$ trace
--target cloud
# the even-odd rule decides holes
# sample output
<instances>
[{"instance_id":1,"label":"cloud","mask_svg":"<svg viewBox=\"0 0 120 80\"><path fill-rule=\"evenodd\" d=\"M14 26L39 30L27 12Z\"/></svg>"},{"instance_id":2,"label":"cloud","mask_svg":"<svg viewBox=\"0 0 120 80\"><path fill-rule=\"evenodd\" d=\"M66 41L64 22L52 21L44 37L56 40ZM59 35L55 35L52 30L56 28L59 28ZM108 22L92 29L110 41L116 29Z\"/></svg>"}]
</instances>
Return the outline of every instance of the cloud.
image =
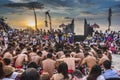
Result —
<instances>
[{"instance_id":1,"label":"cloud","mask_svg":"<svg viewBox=\"0 0 120 80\"><path fill-rule=\"evenodd\" d=\"M96 0L78 0L79 3L89 3L94 4L94 2L92 2Z\"/></svg>"},{"instance_id":2,"label":"cloud","mask_svg":"<svg viewBox=\"0 0 120 80\"><path fill-rule=\"evenodd\" d=\"M74 18L70 17L64 17L64 19L70 19L70 20Z\"/></svg>"},{"instance_id":3,"label":"cloud","mask_svg":"<svg viewBox=\"0 0 120 80\"><path fill-rule=\"evenodd\" d=\"M80 14L75 18L78 20L84 20L84 18L87 18L89 20L98 20L107 19L107 12L95 13L97 12L87 11L81 11Z\"/></svg>"},{"instance_id":4,"label":"cloud","mask_svg":"<svg viewBox=\"0 0 120 80\"><path fill-rule=\"evenodd\" d=\"M4 5L4 7L1 7L0 10L0 14L3 15L7 16L9 18L13 19L13 15L14 16L15 20L17 15L17 19L23 20L23 19L31 17L32 14L33 16L33 13L31 9L31 7L28 7L28 3L32 2L36 1L35 2L44 4L44 8L42 9L38 7L35 8L37 8L36 11L38 19L39 19L43 20L45 16L45 12L48 10L50 10L50 14L52 18L53 21L57 21L57 23L68 21L74 18L77 20L83 21L85 17L86 18L89 20L91 20L95 22L102 20L101 21L105 22L104 20L108 21L107 20L108 14L108 8L111 7L112 7L113 13L112 18L114 18L116 20L117 17L117 21L120 21L119 19L120 11L120 4L119 2L120 0L0 0L0 5ZM21 17L21 16L25 16L23 17ZM56 23L53 24L56 25ZM20 17L19 19L19 15Z\"/></svg>"},{"instance_id":5,"label":"cloud","mask_svg":"<svg viewBox=\"0 0 120 80\"><path fill-rule=\"evenodd\" d=\"M118 5L114 5L113 8L120 8L120 4L116 4Z\"/></svg>"},{"instance_id":6,"label":"cloud","mask_svg":"<svg viewBox=\"0 0 120 80\"><path fill-rule=\"evenodd\" d=\"M24 8L33 9L33 7L34 5L34 8L41 9L43 8L43 4L38 2L30 2L26 3L9 3L4 5L5 7L14 8Z\"/></svg>"},{"instance_id":7,"label":"cloud","mask_svg":"<svg viewBox=\"0 0 120 80\"><path fill-rule=\"evenodd\" d=\"M90 14L94 14L92 12L88 11L83 11L80 13L88 15Z\"/></svg>"},{"instance_id":8,"label":"cloud","mask_svg":"<svg viewBox=\"0 0 120 80\"><path fill-rule=\"evenodd\" d=\"M9 0L12 2L18 3L19 2L23 2L23 0Z\"/></svg>"},{"instance_id":9,"label":"cloud","mask_svg":"<svg viewBox=\"0 0 120 80\"><path fill-rule=\"evenodd\" d=\"M80 0L36 0L34 1L40 2L44 4L44 9L41 11L51 10L52 13L56 15L60 16L64 15L62 16L66 16L66 15L75 17L75 16L79 15L80 11L89 7L90 9L90 5L94 5L94 3L90 1L84 0L82 0L82 3L80 3ZM10 3L6 5L7 7L16 8L28 8L27 5L28 2L33 1L35 0L9 0L15 3Z\"/></svg>"},{"instance_id":10,"label":"cloud","mask_svg":"<svg viewBox=\"0 0 120 80\"><path fill-rule=\"evenodd\" d=\"M39 2L34 2L20 3L22 2L18 3L14 3L11 2L3 4L1 9L0 10L3 12L0 12L1 14L6 16L11 15L21 15L26 14L30 15L34 13L29 10L34 9L32 7L32 3L36 9L36 12L38 12L37 9L42 9L43 8L43 4ZM24 1L25 1L26 0L24 0Z\"/></svg>"},{"instance_id":11,"label":"cloud","mask_svg":"<svg viewBox=\"0 0 120 80\"><path fill-rule=\"evenodd\" d=\"M94 0L79 0L77 1L81 4L83 4L87 7L90 7L95 5L96 3L96 1Z\"/></svg>"},{"instance_id":12,"label":"cloud","mask_svg":"<svg viewBox=\"0 0 120 80\"><path fill-rule=\"evenodd\" d=\"M115 0L116 2L120 1L120 0Z\"/></svg>"},{"instance_id":13,"label":"cloud","mask_svg":"<svg viewBox=\"0 0 120 80\"><path fill-rule=\"evenodd\" d=\"M47 6L45 7L50 6L58 7L61 6L68 6L64 4L66 4L66 0L65 1L57 0L41 0L39 1L43 3Z\"/></svg>"},{"instance_id":14,"label":"cloud","mask_svg":"<svg viewBox=\"0 0 120 80\"><path fill-rule=\"evenodd\" d=\"M117 5L112 6L112 12L113 16L118 16L119 18L120 12L120 4L115 4Z\"/></svg>"},{"instance_id":15,"label":"cloud","mask_svg":"<svg viewBox=\"0 0 120 80\"><path fill-rule=\"evenodd\" d=\"M64 2L65 1L67 0L60 0Z\"/></svg>"},{"instance_id":16,"label":"cloud","mask_svg":"<svg viewBox=\"0 0 120 80\"><path fill-rule=\"evenodd\" d=\"M34 2L38 0L10 0L11 2L18 3L30 2Z\"/></svg>"}]
</instances>

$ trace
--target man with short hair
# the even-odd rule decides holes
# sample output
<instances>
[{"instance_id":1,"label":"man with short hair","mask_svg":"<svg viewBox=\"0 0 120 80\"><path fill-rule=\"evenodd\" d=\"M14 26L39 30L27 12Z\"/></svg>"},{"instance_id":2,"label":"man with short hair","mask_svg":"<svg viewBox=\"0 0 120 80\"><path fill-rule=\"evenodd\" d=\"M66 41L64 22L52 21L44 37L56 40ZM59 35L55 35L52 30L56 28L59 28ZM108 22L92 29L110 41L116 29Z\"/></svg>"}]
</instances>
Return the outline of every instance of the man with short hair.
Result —
<instances>
[{"instance_id":1,"label":"man with short hair","mask_svg":"<svg viewBox=\"0 0 120 80\"><path fill-rule=\"evenodd\" d=\"M31 62L35 62L36 64L40 66L41 65L42 57L41 59L42 52L40 51L36 53L38 54L37 55L32 57Z\"/></svg>"},{"instance_id":2,"label":"man with short hair","mask_svg":"<svg viewBox=\"0 0 120 80\"><path fill-rule=\"evenodd\" d=\"M43 60L47 58L46 57L48 53L48 48L46 46L42 52L42 58Z\"/></svg>"},{"instance_id":3,"label":"man with short hair","mask_svg":"<svg viewBox=\"0 0 120 80\"><path fill-rule=\"evenodd\" d=\"M85 55L84 53L85 57L82 62L81 65L86 65L89 71L91 71L91 68L98 63L97 62L97 61L95 57L88 54L90 53L86 52L85 51Z\"/></svg>"},{"instance_id":4,"label":"man with short hair","mask_svg":"<svg viewBox=\"0 0 120 80\"><path fill-rule=\"evenodd\" d=\"M108 60L107 60L103 62L103 67L105 70L103 74L104 78L106 79L115 78L119 78L118 74L115 70L111 69L111 62Z\"/></svg>"},{"instance_id":5,"label":"man with short hair","mask_svg":"<svg viewBox=\"0 0 120 80\"><path fill-rule=\"evenodd\" d=\"M42 63L43 70L44 72L48 72L50 76L51 78L54 72L56 61L55 61L51 58L53 57L52 54L48 53L47 55L47 59L43 60Z\"/></svg>"},{"instance_id":6,"label":"man with short hair","mask_svg":"<svg viewBox=\"0 0 120 80\"><path fill-rule=\"evenodd\" d=\"M30 62L33 60L34 56L37 56L36 50L38 49L34 48L33 47L33 51L29 53L29 58Z\"/></svg>"},{"instance_id":7,"label":"man with short hair","mask_svg":"<svg viewBox=\"0 0 120 80\"><path fill-rule=\"evenodd\" d=\"M72 80L82 80L83 75L82 74L80 70L76 69L77 70L74 70L72 74L73 78Z\"/></svg>"},{"instance_id":8,"label":"man with short hair","mask_svg":"<svg viewBox=\"0 0 120 80\"><path fill-rule=\"evenodd\" d=\"M3 59L6 58L10 59L11 63L13 61L13 57L12 52L13 54L13 49L9 47L8 46L7 52L3 55Z\"/></svg>"},{"instance_id":9,"label":"man with short hair","mask_svg":"<svg viewBox=\"0 0 120 80\"><path fill-rule=\"evenodd\" d=\"M11 66L11 62L10 59L6 58L3 59L3 60L5 64L4 68L5 74L5 78L2 80L15 80L16 78L21 76L22 72L15 72L15 68Z\"/></svg>"},{"instance_id":10,"label":"man with short hair","mask_svg":"<svg viewBox=\"0 0 120 80\"><path fill-rule=\"evenodd\" d=\"M24 53L18 54L18 55L15 62L15 66L17 69L21 69L23 66L23 62L28 62L28 57L25 51Z\"/></svg>"},{"instance_id":11,"label":"man with short hair","mask_svg":"<svg viewBox=\"0 0 120 80\"><path fill-rule=\"evenodd\" d=\"M76 67L75 62L76 61L80 62L81 60L81 58L75 58L70 56L70 51L64 51L65 57L65 58L60 59L56 60L59 62L63 62L62 61L66 63L68 66L68 73L70 73L70 75L73 71L73 69L74 71Z\"/></svg>"},{"instance_id":12,"label":"man with short hair","mask_svg":"<svg viewBox=\"0 0 120 80\"><path fill-rule=\"evenodd\" d=\"M109 59L106 55L101 52L101 50L97 50L98 57L99 59L98 64L101 66L102 65L104 61L109 60Z\"/></svg>"}]
</instances>

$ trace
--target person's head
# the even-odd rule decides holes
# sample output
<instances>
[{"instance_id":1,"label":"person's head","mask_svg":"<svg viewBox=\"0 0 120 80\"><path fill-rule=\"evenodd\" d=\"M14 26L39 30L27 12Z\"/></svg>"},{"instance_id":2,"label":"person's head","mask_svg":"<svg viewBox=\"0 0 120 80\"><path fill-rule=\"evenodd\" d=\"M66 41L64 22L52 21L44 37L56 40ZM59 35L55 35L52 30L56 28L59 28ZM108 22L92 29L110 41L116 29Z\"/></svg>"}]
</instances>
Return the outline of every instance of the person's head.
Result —
<instances>
[{"instance_id":1,"label":"person's head","mask_svg":"<svg viewBox=\"0 0 120 80\"><path fill-rule=\"evenodd\" d=\"M31 52L31 48L29 46L27 49L28 54L29 53Z\"/></svg>"},{"instance_id":2,"label":"person's head","mask_svg":"<svg viewBox=\"0 0 120 80\"><path fill-rule=\"evenodd\" d=\"M47 53L47 58L52 58L52 54L50 52L48 55Z\"/></svg>"},{"instance_id":3,"label":"person's head","mask_svg":"<svg viewBox=\"0 0 120 80\"><path fill-rule=\"evenodd\" d=\"M25 44L21 43L19 45L20 50L24 49L25 48Z\"/></svg>"},{"instance_id":4,"label":"person's head","mask_svg":"<svg viewBox=\"0 0 120 80\"><path fill-rule=\"evenodd\" d=\"M16 50L16 55L20 54L21 52L21 51L18 47Z\"/></svg>"},{"instance_id":5,"label":"person's head","mask_svg":"<svg viewBox=\"0 0 120 80\"><path fill-rule=\"evenodd\" d=\"M95 51L97 52L99 58L102 58L102 54L103 55L101 50L100 50Z\"/></svg>"},{"instance_id":6,"label":"person's head","mask_svg":"<svg viewBox=\"0 0 120 80\"><path fill-rule=\"evenodd\" d=\"M40 76L36 69L32 68L29 68L24 72L23 73L21 76L20 80L40 80Z\"/></svg>"},{"instance_id":7,"label":"person's head","mask_svg":"<svg viewBox=\"0 0 120 80\"><path fill-rule=\"evenodd\" d=\"M111 69L111 61L107 60L103 62L103 66L107 71L107 69Z\"/></svg>"},{"instance_id":8,"label":"person's head","mask_svg":"<svg viewBox=\"0 0 120 80\"><path fill-rule=\"evenodd\" d=\"M42 56L42 52L40 50L39 52L38 50L37 55Z\"/></svg>"},{"instance_id":9,"label":"person's head","mask_svg":"<svg viewBox=\"0 0 120 80\"><path fill-rule=\"evenodd\" d=\"M70 53L66 53L65 55L66 57L70 57Z\"/></svg>"},{"instance_id":10,"label":"person's head","mask_svg":"<svg viewBox=\"0 0 120 80\"><path fill-rule=\"evenodd\" d=\"M44 72L43 74L42 72L41 79L42 80L50 80L50 76L48 72Z\"/></svg>"},{"instance_id":11,"label":"person's head","mask_svg":"<svg viewBox=\"0 0 120 80\"><path fill-rule=\"evenodd\" d=\"M106 51L109 50L107 46L103 46L102 49L104 53Z\"/></svg>"},{"instance_id":12,"label":"person's head","mask_svg":"<svg viewBox=\"0 0 120 80\"><path fill-rule=\"evenodd\" d=\"M100 66L98 65L94 65L91 70L88 76L87 80L96 80L99 75L101 75L102 71Z\"/></svg>"},{"instance_id":13,"label":"person's head","mask_svg":"<svg viewBox=\"0 0 120 80\"><path fill-rule=\"evenodd\" d=\"M38 66L35 62L31 62L28 64L28 68L35 68L37 71Z\"/></svg>"},{"instance_id":14,"label":"person's head","mask_svg":"<svg viewBox=\"0 0 120 80\"><path fill-rule=\"evenodd\" d=\"M0 78L2 78L5 74L3 68L4 68L4 64L2 60L0 60Z\"/></svg>"},{"instance_id":15,"label":"person's head","mask_svg":"<svg viewBox=\"0 0 120 80\"><path fill-rule=\"evenodd\" d=\"M64 54L67 54L69 52L66 50L64 50Z\"/></svg>"},{"instance_id":16,"label":"person's head","mask_svg":"<svg viewBox=\"0 0 120 80\"><path fill-rule=\"evenodd\" d=\"M22 53L27 55L29 53L26 52L24 52Z\"/></svg>"},{"instance_id":17,"label":"person's head","mask_svg":"<svg viewBox=\"0 0 120 80\"><path fill-rule=\"evenodd\" d=\"M7 49L8 52L12 53L13 52L13 48L10 44Z\"/></svg>"},{"instance_id":18,"label":"person's head","mask_svg":"<svg viewBox=\"0 0 120 80\"><path fill-rule=\"evenodd\" d=\"M77 70L74 70L72 74L73 78L73 79L78 80L76 79L80 79L84 76L82 76L82 72L80 70L76 69Z\"/></svg>"},{"instance_id":19,"label":"person's head","mask_svg":"<svg viewBox=\"0 0 120 80\"><path fill-rule=\"evenodd\" d=\"M10 65L11 61L10 59L6 58L3 59L5 65Z\"/></svg>"},{"instance_id":20,"label":"person's head","mask_svg":"<svg viewBox=\"0 0 120 80\"><path fill-rule=\"evenodd\" d=\"M65 50L64 53L66 57L70 57L70 53L72 53L68 50Z\"/></svg>"},{"instance_id":21,"label":"person's head","mask_svg":"<svg viewBox=\"0 0 120 80\"><path fill-rule=\"evenodd\" d=\"M54 51L51 47L51 50L50 48L48 52L50 53L54 53Z\"/></svg>"},{"instance_id":22,"label":"person's head","mask_svg":"<svg viewBox=\"0 0 120 80\"><path fill-rule=\"evenodd\" d=\"M33 52L37 53L35 52L37 52L37 48L35 47L33 47Z\"/></svg>"},{"instance_id":23,"label":"person's head","mask_svg":"<svg viewBox=\"0 0 120 80\"><path fill-rule=\"evenodd\" d=\"M90 54L87 52L85 52L84 55L86 57Z\"/></svg>"},{"instance_id":24,"label":"person's head","mask_svg":"<svg viewBox=\"0 0 120 80\"><path fill-rule=\"evenodd\" d=\"M76 49L76 53L80 53L80 49Z\"/></svg>"},{"instance_id":25,"label":"person's head","mask_svg":"<svg viewBox=\"0 0 120 80\"><path fill-rule=\"evenodd\" d=\"M15 70L16 69L11 66L6 66L4 67L5 77L9 78L13 73Z\"/></svg>"},{"instance_id":26,"label":"person's head","mask_svg":"<svg viewBox=\"0 0 120 80\"><path fill-rule=\"evenodd\" d=\"M91 49L89 46L85 46L85 51L90 51Z\"/></svg>"},{"instance_id":27,"label":"person's head","mask_svg":"<svg viewBox=\"0 0 120 80\"><path fill-rule=\"evenodd\" d=\"M60 51L62 51L62 48L59 48L57 52Z\"/></svg>"},{"instance_id":28,"label":"person's head","mask_svg":"<svg viewBox=\"0 0 120 80\"><path fill-rule=\"evenodd\" d=\"M46 51L48 51L48 48L46 47L43 49Z\"/></svg>"},{"instance_id":29,"label":"person's head","mask_svg":"<svg viewBox=\"0 0 120 80\"><path fill-rule=\"evenodd\" d=\"M58 73L62 73L64 77L64 79L68 78L68 65L64 62L62 62L58 67Z\"/></svg>"}]
</instances>

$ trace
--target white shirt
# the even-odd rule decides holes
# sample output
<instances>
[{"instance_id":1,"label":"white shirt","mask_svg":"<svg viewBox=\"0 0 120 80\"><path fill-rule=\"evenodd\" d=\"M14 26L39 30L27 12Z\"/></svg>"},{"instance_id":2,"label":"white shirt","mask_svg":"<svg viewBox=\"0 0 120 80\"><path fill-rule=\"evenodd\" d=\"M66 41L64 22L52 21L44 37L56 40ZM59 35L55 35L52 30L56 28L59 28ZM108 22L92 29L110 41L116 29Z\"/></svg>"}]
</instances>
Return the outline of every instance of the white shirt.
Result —
<instances>
[{"instance_id":1,"label":"white shirt","mask_svg":"<svg viewBox=\"0 0 120 80\"><path fill-rule=\"evenodd\" d=\"M18 76L18 72L13 72L13 73L10 78L13 79L14 79Z\"/></svg>"},{"instance_id":2,"label":"white shirt","mask_svg":"<svg viewBox=\"0 0 120 80\"><path fill-rule=\"evenodd\" d=\"M4 80L13 80L15 79L6 78L1 79Z\"/></svg>"}]
</instances>

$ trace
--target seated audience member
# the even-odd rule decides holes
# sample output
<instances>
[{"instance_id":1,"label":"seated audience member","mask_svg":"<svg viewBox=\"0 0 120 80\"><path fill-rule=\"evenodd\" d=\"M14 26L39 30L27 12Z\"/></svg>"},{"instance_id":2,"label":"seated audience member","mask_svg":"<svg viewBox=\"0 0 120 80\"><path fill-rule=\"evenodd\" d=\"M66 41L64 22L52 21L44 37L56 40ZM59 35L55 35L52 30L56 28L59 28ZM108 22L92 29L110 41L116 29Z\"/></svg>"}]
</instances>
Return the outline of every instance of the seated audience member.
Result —
<instances>
[{"instance_id":1,"label":"seated audience member","mask_svg":"<svg viewBox=\"0 0 120 80\"><path fill-rule=\"evenodd\" d=\"M23 67L23 63L27 63L28 61L28 57L26 52L25 52L18 54L15 62L15 68L20 69L24 68Z\"/></svg>"},{"instance_id":2,"label":"seated audience member","mask_svg":"<svg viewBox=\"0 0 120 80\"><path fill-rule=\"evenodd\" d=\"M13 67L11 65L11 60L8 58L4 58L3 60L5 64L4 69L5 73L5 77L8 78L9 77L11 79L15 79L20 77L23 71L22 70L18 70L18 71ZM16 71L17 71L17 72L16 73Z\"/></svg>"},{"instance_id":3,"label":"seated audience member","mask_svg":"<svg viewBox=\"0 0 120 80\"><path fill-rule=\"evenodd\" d=\"M48 72L51 78L53 74L54 73L56 61L55 62L52 58L52 54L48 53L50 54L47 54L47 59L43 60L42 62L43 72Z\"/></svg>"},{"instance_id":4,"label":"seated audience member","mask_svg":"<svg viewBox=\"0 0 120 80\"><path fill-rule=\"evenodd\" d=\"M11 62L12 60L13 62L13 58L12 51L13 51L12 46L8 45L10 46L8 47L6 52L4 53L3 58L4 59L5 58L9 58Z\"/></svg>"},{"instance_id":5,"label":"seated audience member","mask_svg":"<svg viewBox=\"0 0 120 80\"><path fill-rule=\"evenodd\" d=\"M102 74L101 76L102 72L101 67L98 65L94 65L91 70L88 76L83 78L83 80L105 80L103 76Z\"/></svg>"},{"instance_id":6,"label":"seated audience member","mask_svg":"<svg viewBox=\"0 0 120 80\"><path fill-rule=\"evenodd\" d=\"M85 51L85 55L84 53L85 57L82 62L81 65L85 65L85 63L88 69L89 72L93 66L97 64L97 62L96 58L88 54L90 53L86 52Z\"/></svg>"},{"instance_id":7,"label":"seated audience member","mask_svg":"<svg viewBox=\"0 0 120 80\"><path fill-rule=\"evenodd\" d=\"M68 67L66 63L64 62L60 63L60 65L58 67L58 73L54 74L51 79L52 80L71 80L72 76L68 74Z\"/></svg>"},{"instance_id":8,"label":"seated audience member","mask_svg":"<svg viewBox=\"0 0 120 80\"><path fill-rule=\"evenodd\" d=\"M28 64L28 68L35 68L37 71L38 66L35 62L31 62Z\"/></svg>"},{"instance_id":9,"label":"seated audience member","mask_svg":"<svg viewBox=\"0 0 120 80\"><path fill-rule=\"evenodd\" d=\"M105 79L114 78L119 78L119 76L117 72L118 71L116 71L112 69L111 68L111 62L108 60L107 60L103 62L103 67L105 71L104 71L103 75Z\"/></svg>"},{"instance_id":10,"label":"seated audience member","mask_svg":"<svg viewBox=\"0 0 120 80\"><path fill-rule=\"evenodd\" d=\"M41 66L42 57L41 59L42 52L40 51L38 52L37 53L37 54L33 56L32 55L31 62L35 62L37 65Z\"/></svg>"},{"instance_id":11,"label":"seated audience member","mask_svg":"<svg viewBox=\"0 0 120 80\"><path fill-rule=\"evenodd\" d=\"M43 72L41 76L41 80L50 80L50 77L48 72Z\"/></svg>"},{"instance_id":12,"label":"seated audience member","mask_svg":"<svg viewBox=\"0 0 120 80\"><path fill-rule=\"evenodd\" d=\"M98 64L101 66L102 65L104 61L109 60L109 58L104 54L103 54L101 50L97 50L98 57L99 59Z\"/></svg>"},{"instance_id":13,"label":"seated audience member","mask_svg":"<svg viewBox=\"0 0 120 80\"><path fill-rule=\"evenodd\" d=\"M14 80L18 74L11 75L15 72L15 69L9 66L5 66L4 70L5 74L4 78L1 80ZM13 76L15 78L10 77Z\"/></svg>"},{"instance_id":14,"label":"seated audience member","mask_svg":"<svg viewBox=\"0 0 120 80\"><path fill-rule=\"evenodd\" d=\"M3 60L5 65L7 65L5 66L11 65L11 60L9 58L5 58Z\"/></svg>"},{"instance_id":15,"label":"seated audience member","mask_svg":"<svg viewBox=\"0 0 120 80\"><path fill-rule=\"evenodd\" d=\"M40 80L40 76L36 69L32 68L29 68L24 72L23 73L21 76L20 80Z\"/></svg>"},{"instance_id":16,"label":"seated audience member","mask_svg":"<svg viewBox=\"0 0 120 80\"><path fill-rule=\"evenodd\" d=\"M81 71L76 69L77 70L74 70L72 74L73 78L72 80L82 80L83 75L82 75Z\"/></svg>"},{"instance_id":17,"label":"seated audience member","mask_svg":"<svg viewBox=\"0 0 120 80\"><path fill-rule=\"evenodd\" d=\"M59 59L56 61L62 62L62 61L66 63L68 66L68 70L71 75L74 69L75 71L75 61L79 61L78 62L82 59L78 58L75 58L70 56L70 51L66 51L64 52L65 54L65 58Z\"/></svg>"}]
</instances>

